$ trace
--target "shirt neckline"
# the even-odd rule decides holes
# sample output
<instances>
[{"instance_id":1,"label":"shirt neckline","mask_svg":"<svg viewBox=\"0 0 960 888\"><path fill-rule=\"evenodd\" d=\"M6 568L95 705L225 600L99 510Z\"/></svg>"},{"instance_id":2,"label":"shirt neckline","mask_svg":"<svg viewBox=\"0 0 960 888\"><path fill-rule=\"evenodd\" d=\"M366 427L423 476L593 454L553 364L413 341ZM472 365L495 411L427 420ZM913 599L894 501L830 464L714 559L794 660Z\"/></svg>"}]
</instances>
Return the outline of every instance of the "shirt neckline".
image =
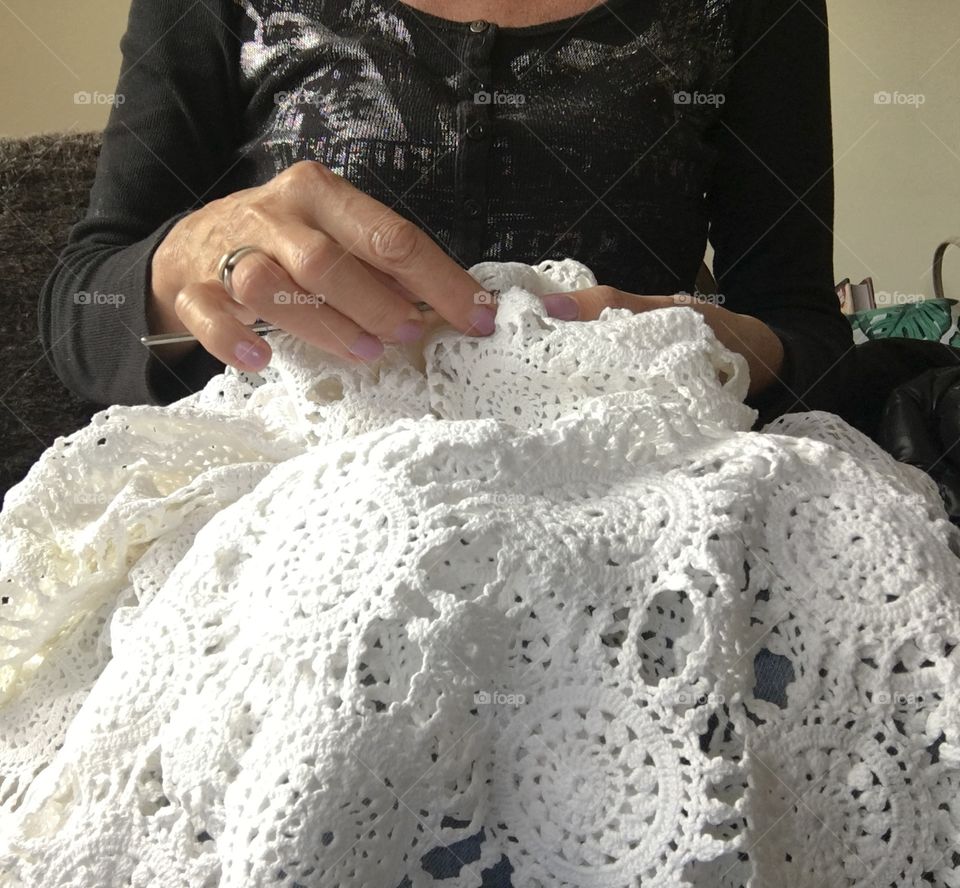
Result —
<instances>
[{"instance_id":1,"label":"shirt neckline","mask_svg":"<svg viewBox=\"0 0 960 888\"><path fill-rule=\"evenodd\" d=\"M487 23L489 27L496 29L498 33L514 36L531 36L539 34L571 29L579 23L586 23L615 12L620 8L636 0L606 0L584 12L556 20L524 26L501 26L491 22ZM460 21L449 19L418 10L402 0L395 0L388 5L391 10L418 19L427 26L452 30L469 30L474 20Z\"/></svg>"}]
</instances>

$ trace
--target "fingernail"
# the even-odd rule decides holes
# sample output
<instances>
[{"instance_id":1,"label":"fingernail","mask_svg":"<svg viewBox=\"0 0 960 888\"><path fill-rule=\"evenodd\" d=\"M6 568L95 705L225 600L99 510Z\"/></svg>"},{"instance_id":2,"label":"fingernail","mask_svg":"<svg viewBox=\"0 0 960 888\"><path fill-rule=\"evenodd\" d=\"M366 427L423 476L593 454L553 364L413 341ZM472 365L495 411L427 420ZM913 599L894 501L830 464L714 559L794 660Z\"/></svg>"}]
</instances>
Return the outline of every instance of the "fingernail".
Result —
<instances>
[{"instance_id":1,"label":"fingernail","mask_svg":"<svg viewBox=\"0 0 960 888\"><path fill-rule=\"evenodd\" d=\"M384 349L382 344L378 338L365 333L357 339L349 349L352 354L363 360L371 361L380 357L383 353Z\"/></svg>"},{"instance_id":2,"label":"fingernail","mask_svg":"<svg viewBox=\"0 0 960 888\"><path fill-rule=\"evenodd\" d=\"M483 306L478 306L473 309L468 317L470 324L469 333L474 335L485 336L492 334L495 328L495 311L489 307Z\"/></svg>"},{"instance_id":3,"label":"fingernail","mask_svg":"<svg viewBox=\"0 0 960 888\"><path fill-rule=\"evenodd\" d=\"M254 342L242 340L235 346L234 353L237 360L247 366L256 371L262 370L269 362L270 356L270 352L267 346L260 341Z\"/></svg>"},{"instance_id":4,"label":"fingernail","mask_svg":"<svg viewBox=\"0 0 960 888\"><path fill-rule=\"evenodd\" d=\"M423 331L423 325L415 321L407 321L399 326L394 332L393 337L396 342L406 344L412 343L417 341L422 337Z\"/></svg>"},{"instance_id":5,"label":"fingernail","mask_svg":"<svg viewBox=\"0 0 960 888\"><path fill-rule=\"evenodd\" d=\"M548 315L555 318L563 320L577 320L579 313L578 303L572 298L565 294L546 294L542 300Z\"/></svg>"}]
</instances>

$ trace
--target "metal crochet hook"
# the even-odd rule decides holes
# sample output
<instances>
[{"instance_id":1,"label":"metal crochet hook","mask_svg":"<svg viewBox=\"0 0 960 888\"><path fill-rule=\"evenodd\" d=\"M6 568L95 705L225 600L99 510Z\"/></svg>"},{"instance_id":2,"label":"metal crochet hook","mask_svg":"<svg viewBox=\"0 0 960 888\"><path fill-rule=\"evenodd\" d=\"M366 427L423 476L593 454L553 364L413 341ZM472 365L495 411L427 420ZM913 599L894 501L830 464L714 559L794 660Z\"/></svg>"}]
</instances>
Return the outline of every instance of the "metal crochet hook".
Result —
<instances>
[{"instance_id":1,"label":"metal crochet hook","mask_svg":"<svg viewBox=\"0 0 960 888\"><path fill-rule=\"evenodd\" d=\"M141 343L149 347L170 344L197 341L197 337L189 333L174 333L170 334L157 334L140 337ZM282 329L279 326L263 322L259 322L247 327L251 332L261 335ZM425 302L419 302L414 305L420 312L433 311L432 306Z\"/></svg>"}]
</instances>

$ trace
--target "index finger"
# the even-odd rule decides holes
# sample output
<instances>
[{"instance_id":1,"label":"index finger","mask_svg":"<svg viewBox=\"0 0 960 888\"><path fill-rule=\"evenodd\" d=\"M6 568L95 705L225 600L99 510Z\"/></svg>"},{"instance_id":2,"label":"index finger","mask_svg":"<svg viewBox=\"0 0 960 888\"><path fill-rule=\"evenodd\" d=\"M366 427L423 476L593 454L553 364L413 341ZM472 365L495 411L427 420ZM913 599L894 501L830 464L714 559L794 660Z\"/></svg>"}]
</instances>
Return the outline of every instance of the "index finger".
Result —
<instances>
[{"instance_id":1,"label":"index finger","mask_svg":"<svg viewBox=\"0 0 960 888\"><path fill-rule=\"evenodd\" d=\"M495 314L492 295L418 226L319 163L307 162L290 168L291 181L301 204L314 224L333 238L347 251L388 275L429 305L461 332L473 335L488 335L493 332Z\"/></svg>"}]
</instances>

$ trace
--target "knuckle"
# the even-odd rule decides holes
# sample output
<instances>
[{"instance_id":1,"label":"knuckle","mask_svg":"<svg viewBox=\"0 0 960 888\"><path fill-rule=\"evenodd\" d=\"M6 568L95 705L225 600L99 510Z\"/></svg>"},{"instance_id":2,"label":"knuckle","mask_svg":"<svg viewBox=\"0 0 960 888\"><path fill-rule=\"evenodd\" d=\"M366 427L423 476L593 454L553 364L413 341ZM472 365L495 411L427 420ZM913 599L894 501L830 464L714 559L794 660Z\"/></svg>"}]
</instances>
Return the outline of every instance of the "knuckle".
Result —
<instances>
[{"instance_id":1,"label":"knuckle","mask_svg":"<svg viewBox=\"0 0 960 888\"><path fill-rule=\"evenodd\" d=\"M173 305L176 314L192 334L203 344L209 344L212 340L212 335L215 329L214 321L202 308L202 303L195 285L189 285L177 293Z\"/></svg>"},{"instance_id":2,"label":"knuckle","mask_svg":"<svg viewBox=\"0 0 960 888\"><path fill-rule=\"evenodd\" d=\"M378 299L372 301L365 309L363 318L359 319L358 323L367 330L374 333L382 332L387 333L392 332L398 321L394 308L388 300Z\"/></svg>"},{"instance_id":3,"label":"knuckle","mask_svg":"<svg viewBox=\"0 0 960 888\"><path fill-rule=\"evenodd\" d=\"M272 227L276 222L275 215L266 203L260 200L255 200L243 204L241 211L238 215L242 221L243 229L259 233L267 227Z\"/></svg>"},{"instance_id":4,"label":"knuckle","mask_svg":"<svg viewBox=\"0 0 960 888\"><path fill-rule=\"evenodd\" d=\"M400 217L384 219L372 227L368 235L370 248L374 257L398 265L406 265L415 259L421 248L420 232L413 223Z\"/></svg>"},{"instance_id":5,"label":"knuckle","mask_svg":"<svg viewBox=\"0 0 960 888\"><path fill-rule=\"evenodd\" d=\"M293 277L303 283L310 281L318 281L328 272L331 267L342 255L343 251L331 238L319 234L308 243L300 246L295 250L291 259Z\"/></svg>"},{"instance_id":6,"label":"knuckle","mask_svg":"<svg viewBox=\"0 0 960 888\"><path fill-rule=\"evenodd\" d=\"M193 321L194 307L196 303L195 295L189 285L177 293L174 298L173 307L176 314L183 322L189 326Z\"/></svg>"},{"instance_id":7,"label":"knuckle","mask_svg":"<svg viewBox=\"0 0 960 888\"><path fill-rule=\"evenodd\" d=\"M293 164L280 173L277 177L278 184L297 190L304 189L312 189L330 185L335 177L335 174L319 161L309 160L301 160Z\"/></svg>"},{"instance_id":8,"label":"knuckle","mask_svg":"<svg viewBox=\"0 0 960 888\"><path fill-rule=\"evenodd\" d=\"M598 288L598 294L603 305L611 307L622 307L623 300L621 290L608 285L603 285Z\"/></svg>"},{"instance_id":9,"label":"knuckle","mask_svg":"<svg viewBox=\"0 0 960 888\"><path fill-rule=\"evenodd\" d=\"M205 314L197 317L194 322L192 332L202 344L209 345L215 343L218 326L215 319Z\"/></svg>"},{"instance_id":10,"label":"knuckle","mask_svg":"<svg viewBox=\"0 0 960 888\"><path fill-rule=\"evenodd\" d=\"M237 301L245 305L251 305L261 301L264 294L271 289L274 276L260 256L255 255L247 257L238 263L231 276L231 282L234 296Z\"/></svg>"}]
</instances>

